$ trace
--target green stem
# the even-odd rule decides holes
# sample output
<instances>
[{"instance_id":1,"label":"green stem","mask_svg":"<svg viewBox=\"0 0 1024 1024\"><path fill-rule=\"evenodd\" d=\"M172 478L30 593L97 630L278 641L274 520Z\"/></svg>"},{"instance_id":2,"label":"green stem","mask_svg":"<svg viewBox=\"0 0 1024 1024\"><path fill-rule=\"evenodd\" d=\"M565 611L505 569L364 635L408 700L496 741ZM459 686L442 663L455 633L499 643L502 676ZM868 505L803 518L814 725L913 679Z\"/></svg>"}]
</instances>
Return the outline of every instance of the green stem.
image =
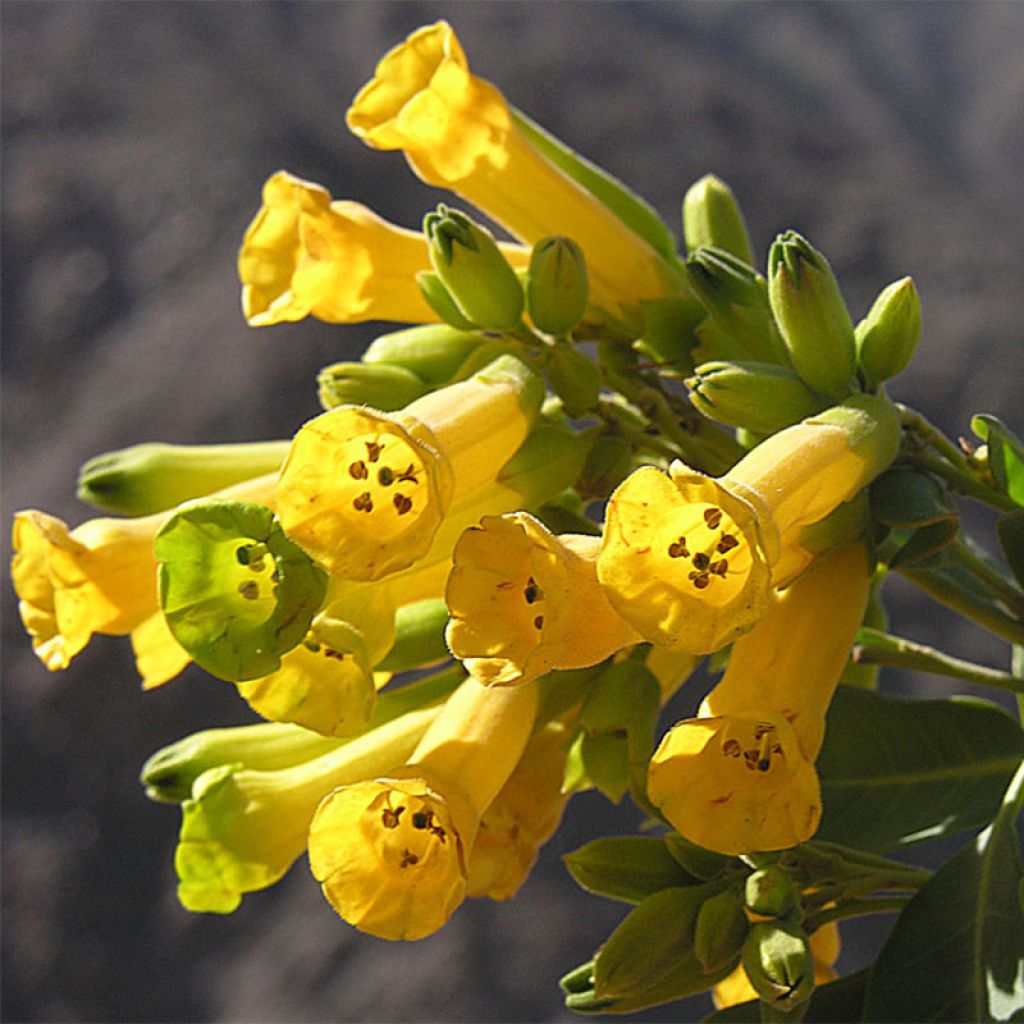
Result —
<instances>
[{"instance_id":1,"label":"green stem","mask_svg":"<svg viewBox=\"0 0 1024 1024\"><path fill-rule=\"evenodd\" d=\"M969 466L965 457L958 447L946 438L944 434L920 413L900 403L895 403L896 408L905 427L914 433L925 443L933 447L943 455L948 461L965 474L970 472Z\"/></svg>"},{"instance_id":2,"label":"green stem","mask_svg":"<svg viewBox=\"0 0 1024 1024\"><path fill-rule=\"evenodd\" d=\"M932 873L926 869L909 866L901 862L857 849L826 841L818 840L806 842L803 846L810 849L813 853L840 860L845 863L860 865L873 871L885 873L890 876L902 875L921 884L929 879Z\"/></svg>"},{"instance_id":3,"label":"green stem","mask_svg":"<svg viewBox=\"0 0 1024 1024\"><path fill-rule=\"evenodd\" d=\"M808 933L812 933L827 923L872 914L881 913L900 912L913 899L913 895L853 900L814 913L805 920L804 927Z\"/></svg>"},{"instance_id":4,"label":"green stem","mask_svg":"<svg viewBox=\"0 0 1024 1024\"><path fill-rule=\"evenodd\" d=\"M959 659L927 646L902 638L886 634L886 644L857 643L853 649L852 658L855 663L868 665L877 664L914 669L1002 689L1024 695L1024 681L1016 679L1010 674Z\"/></svg>"},{"instance_id":5,"label":"green stem","mask_svg":"<svg viewBox=\"0 0 1024 1024\"><path fill-rule=\"evenodd\" d=\"M954 543L954 548L959 558L976 577L998 596L1001 601L1020 618L1024 618L1024 592L984 559L978 556L959 536Z\"/></svg>"}]
</instances>

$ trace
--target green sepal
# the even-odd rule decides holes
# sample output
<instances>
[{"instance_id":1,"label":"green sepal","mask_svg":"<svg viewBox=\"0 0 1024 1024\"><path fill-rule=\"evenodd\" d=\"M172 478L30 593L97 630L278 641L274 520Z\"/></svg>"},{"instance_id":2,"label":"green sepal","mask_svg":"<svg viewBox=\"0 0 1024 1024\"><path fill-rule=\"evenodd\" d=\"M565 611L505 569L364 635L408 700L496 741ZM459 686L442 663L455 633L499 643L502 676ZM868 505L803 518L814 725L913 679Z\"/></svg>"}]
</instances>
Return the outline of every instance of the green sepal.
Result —
<instances>
[{"instance_id":1,"label":"green sepal","mask_svg":"<svg viewBox=\"0 0 1024 1024\"><path fill-rule=\"evenodd\" d=\"M460 330L447 323L420 325L381 335L374 339L363 354L362 361L368 365L393 365L408 370L431 386L438 387L448 383L470 355L487 340L481 332Z\"/></svg>"},{"instance_id":2,"label":"green sepal","mask_svg":"<svg viewBox=\"0 0 1024 1024\"><path fill-rule=\"evenodd\" d=\"M545 351L545 364L551 389L562 401L567 415L571 417L580 417L597 404L602 386L602 379L599 367L592 359L568 342L559 341Z\"/></svg>"},{"instance_id":3,"label":"green sepal","mask_svg":"<svg viewBox=\"0 0 1024 1024\"><path fill-rule=\"evenodd\" d=\"M447 606L442 598L428 598L398 607L395 617L396 639L388 654L373 668L380 671L399 673L443 661L450 656L444 641L444 633L449 617Z\"/></svg>"},{"instance_id":4,"label":"green sepal","mask_svg":"<svg viewBox=\"0 0 1024 1024\"><path fill-rule=\"evenodd\" d=\"M987 461L989 469L999 489L1018 505L1024 507L1024 443L997 418L986 413L972 417L971 426L975 434L987 442Z\"/></svg>"},{"instance_id":5,"label":"green sepal","mask_svg":"<svg viewBox=\"0 0 1024 1024\"><path fill-rule=\"evenodd\" d=\"M891 548L900 545L886 559L892 568L913 565L939 552L953 542L959 530L959 522L956 507L944 484L932 474L911 466L899 465L891 468L875 480L870 487L871 510L875 519L885 526L911 532L906 541L902 532L894 535L887 546Z\"/></svg>"},{"instance_id":6,"label":"green sepal","mask_svg":"<svg viewBox=\"0 0 1024 1024\"><path fill-rule=\"evenodd\" d=\"M513 108L511 114L515 125L541 154L610 210L637 235L644 240L673 267L677 264L676 241L668 228L649 204L606 171L577 153L520 111Z\"/></svg>"},{"instance_id":7,"label":"green sepal","mask_svg":"<svg viewBox=\"0 0 1024 1024\"><path fill-rule=\"evenodd\" d=\"M608 733L593 735L581 729L574 738L568 749L563 781L563 792L574 793L594 787L613 803L618 804L629 787L629 752L625 736Z\"/></svg>"},{"instance_id":8,"label":"green sepal","mask_svg":"<svg viewBox=\"0 0 1024 1024\"><path fill-rule=\"evenodd\" d=\"M159 564L158 585L161 607L171 632L196 663L219 678L234 681L256 679L278 669L281 656L302 641L326 594L326 575L300 548L288 539L268 508L253 503L203 499L182 507L158 532L153 551Z\"/></svg>"},{"instance_id":9,"label":"green sepal","mask_svg":"<svg viewBox=\"0 0 1024 1024\"><path fill-rule=\"evenodd\" d=\"M751 927L742 949L742 962L749 981L763 1002L786 1012L807 1001L814 989L814 962L807 935L801 927L781 921L755 922Z\"/></svg>"},{"instance_id":10,"label":"green sepal","mask_svg":"<svg viewBox=\"0 0 1024 1024\"><path fill-rule=\"evenodd\" d=\"M702 247L715 247L726 251L749 264L753 262L752 248L743 216L733 193L727 184L713 174L706 174L692 185L685 194L682 209L684 234L687 250L691 252Z\"/></svg>"},{"instance_id":11,"label":"green sepal","mask_svg":"<svg viewBox=\"0 0 1024 1024\"><path fill-rule=\"evenodd\" d=\"M476 325L464 315L437 272L424 270L416 273L416 283L424 300L446 325L464 332L476 331Z\"/></svg>"},{"instance_id":12,"label":"green sepal","mask_svg":"<svg viewBox=\"0 0 1024 1024\"><path fill-rule=\"evenodd\" d=\"M734 965L737 961L749 929L749 922L736 888L731 888L705 900L701 906L697 917L694 941L694 953L705 973L713 973Z\"/></svg>"},{"instance_id":13,"label":"green sepal","mask_svg":"<svg viewBox=\"0 0 1024 1024\"><path fill-rule=\"evenodd\" d=\"M525 354L523 345L515 341L493 338L485 335L480 345L469 352L464 360L456 369L451 379L453 383L465 380L471 377L493 361L503 356L512 356L522 360Z\"/></svg>"},{"instance_id":14,"label":"green sepal","mask_svg":"<svg viewBox=\"0 0 1024 1024\"><path fill-rule=\"evenodd\" d=\"M696 342L695 329L706 315L703 306L692 296L672 296L641 302L641 309L644 323L642 336L633 343L634 350L658 367L658 372L664 377L682 378L693 370L692 352Z\"/></svg>"},{"instance_id":15,"label":"green sepal","mask_svg":"<svg viewBox=\"0 0 1024 1024\"><path fill-rule=\"evenodd\" d=\"M663 837L667 850L688 873L700 879L710 880L718 877L735 860L726 855L706 849L687 839L677 832L669 832Z\"/></svg>"},{"instance_id":16,"label":"green sepal","mask_svg":"<svg viewBox=\"0 0 1024 1024\"><path fill-rule=\"evenodd\" d=\"M1019 584L1024 588L1024 510L1015 510L1003 514L996 520L996 529L999 542L1008 566Z\"/></svg>"},{"instance_id":17,"label":"green sepal","mask_svg":"<svg viewBox=\"0 0 1024 1024\"><path fill-rule=\"evenodd\" d=\"M430 391L430 385L412 371L400 366L384 363L369 364L361 362L339 362L325 366L317 375L318 398L325 411L341 405L366 405L382 411L396 411Z\"/></svg>"},{"instance_id":18,"label":"green sepal","mask_svg":"<svg viewBox=\"0 0 1024 1024\"><path fill-rule=\"evenodd\" d=\"M629 903L638 904L651 895L665 888L682 887L699 884L701 880L690 874L670 855L661 837L625 836L599 838L562 857L563 861L575 881L588 892Z\"/></svg>"}]
</instances>

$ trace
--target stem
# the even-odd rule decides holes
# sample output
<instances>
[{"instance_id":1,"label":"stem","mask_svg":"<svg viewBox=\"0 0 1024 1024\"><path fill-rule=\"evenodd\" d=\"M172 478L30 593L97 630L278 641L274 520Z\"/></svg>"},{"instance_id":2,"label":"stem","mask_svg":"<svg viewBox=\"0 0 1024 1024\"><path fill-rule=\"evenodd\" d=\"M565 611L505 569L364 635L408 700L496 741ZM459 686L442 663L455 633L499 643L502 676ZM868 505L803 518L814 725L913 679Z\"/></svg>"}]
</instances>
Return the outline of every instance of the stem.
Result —
<instances>
[{"instance_id":1,"label":"stem","mask_svg":"<svg viewBox=\"0 0 1024 1024\"><path fill-rule=\"evenodd\" d=\"M808 933L812 933L828 923L849 918L879 913L899 912L913 899L913 895L896 896L872 899L852 900L839 905L821 910L807 918L804 923L804 928Z\"/></svg>"},{"instance_id":2,"label":"stem","mask_svg":"<svg viewBox=\"0 0 1024 1024\"><path fill-rule=\"evenodd\" d=\"M1024 695L1024 680L1017 680L1010 674L975 664L946 654L935 649L903 638L887 635L885 645L865 643L855 644L852 656L854 663L869 665L876 664L894 666L925 671L940 675L998 688Z\"/></svg>"},{"instance_id":3,"label":"stem","mask_svg":"<svg viewBox=\"0 0 1024 1024\"><path fill-rule=\"evenodd\" d=\"M855 864L891 876L904 876L920 885L932 877L932 873L926 869L909 866L897 861L864 851L825 841L809 841L803 845L811 848L812 852L829 857L837 858L846 863Z\"/></svg>"},{"instance_id":4,"label":"stem","mask_svg":"<svg viewBox=\"0 0 1024 1024\"><path fill-rule=\"evenodd\" d=\"M959 536L953 544L958 556L971 572L975 575L991 590L1019 617L1024 618L1024 593L1011 581L986 561L978 556Z\"/></svg>"}]
</instances>

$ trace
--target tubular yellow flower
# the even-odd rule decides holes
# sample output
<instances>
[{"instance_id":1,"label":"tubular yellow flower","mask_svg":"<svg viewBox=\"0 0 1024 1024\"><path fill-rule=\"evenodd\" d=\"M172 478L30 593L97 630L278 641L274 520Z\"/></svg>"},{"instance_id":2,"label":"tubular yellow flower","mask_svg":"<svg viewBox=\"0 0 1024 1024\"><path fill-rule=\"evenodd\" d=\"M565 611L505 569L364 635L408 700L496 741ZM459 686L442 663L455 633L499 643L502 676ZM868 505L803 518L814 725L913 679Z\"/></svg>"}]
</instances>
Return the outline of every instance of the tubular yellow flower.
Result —
<instances>
[{"instance_id":1,"label":"tubular yellow flower","mask_svg":"<svg viewBox=\"0 0 1024 1024\"><path fill-rule=\"evenodd\" d=\"M410 565L425 554L451 503L494 478L528 435L539 412L544 389L541 379L513 356L499 358L467 380L444 387L409 404L400 413L386 414L360 407L340 406L309 421L295 436L276 491L278 516L287 535L334 574L356 580L372 580Z\"/></svg>"},{"instance_id":2,"label":"tubular yellow flower","mask_svg":"<svg viewBox=\"0 0 1024 1024\"><path fill-rule=\"evenodd\" d=\"M446 595L452 618L447 631L448 646L473 677L486 684L519 684L535 679L549 670L581 668L597 664L625 646L641 641L638 633L611 607L597 580L595 564L600 538L577 535L554 535L528 513L518 512L499 517L484 517L479 527L469 528L456 545Z\"/></svg>"},{"instance_id":3,"label":"tubular yellow flower","mask_svg":"<svg viewBox=\"0 0 1024 1024\"><path fill-rule=\"evenodd\" d=\"M482 818L479 831L468 861L467 896L486 897L500 901L512 898L526 879L537 857L539 848L555 832L570 794L561 792L570 730L562 721L552 721L536 732L527 745L520 762Z\"/></svg>"},{"instance_id":4,"label":"tubular yellow flower","mask_svg":"<svg viewBox=\"0 0 1024 1024\"><path fill-rule=\"evenodd\" d=\"M824 716L866 607L870 575L865 546L858 541L822 561L773 602L767 616L749 633L735 642L726 674L701 705L698 717L680 722L668 733L652 758L647 781L650 799L681 834L707 848L730 855L788 848L813 836L821 815L819 783L814 765L824 734Z\"/></svg>"},{"instance_id":5,"label":"tubular yellow flower","mask_svg":"<svg viewBox=\"0 0 1024 1024\"><path fill-rule=\"evenodd\" d=\"M765 439L719 480L703 476L676 460L667 475L652 467L640 467L610 497L597 575L616 609L649 641L691 653L708 653L723 647L751 628L767 611L770 586L789 581L795 566L807 563L786 553L801 541L801 532L850 499L893 461L898 445L900 428L895 412L886 400L864 394Z\"/></svg>"},{"instance_id":6,"label":"tubular yellow flower","mask_svg":"<svg viewBox=\"0 0 1024 1024\"><path fill-rule=\"evenodd\" d=\"M378 63L375 76L357 95L346 117L349 128L373 149L402 150L415 173L428 184L449 189L469 200L520 239L533 243L553 233L565 234L579 244L585 253L593 303L618 316L621 306L636 306L641 300L658 298L678 289L678 281L662 258L611 211L543 156L520 130L504 97L493 85L471 74L464 52L450 25L442 21L417 30Z\"/></svg>"},{"instance_id":7,"label":"tubular yellow flower","mask_svg":"<svg viewBox=\"0 0 1024 1024\"><path fill-rule=\"evenodd\" d=\"M810 938L810 948L813 956L815 972L815 985L825 984L835 979L837 975L834 965L838 959L840 948L840 937L838 925L834 922L829 922L817 930ZM748 980L745 969L740 965L729 975L713 987L711 994L716 1009L722 1009L760 998Z\"/></svg>"},{"instance_id":8,"label":"tubular yellow flower","mask_svg":"<svg viewBox=\"0 0 1024 1024\"><path fill-rule=\"evenodd\" d=\"M23 623L30 635L36 654L50 670L64 669L87 644L93 633L121 635L136 631L159 613L153 540L161 526L175 510L129 520L106 517L89 520L72 530L60 519L32 509L16 513L13 527L11 572ZM270 500L276 473L233 486L220 493L255 500ZM168 649L161 648L172 662L174 657Z\"/></svg>"},{"instance_id":9,"label":"tubular yellow flower","mask_svg":"<svg viewBox=\"0 0 1024 1024\"><path fill-rule=\"evenodd\" d=\"M469 679L449 699L404 768L372 781L338 788L321 802L309 830L310 866L330 903L343 919L363 931L391 940L423 938L442 927L467 893L467 859L475 839L481 817L514 770L530 736L538 704L535 685L494 692Z\"/></svg>"}]
</instances>

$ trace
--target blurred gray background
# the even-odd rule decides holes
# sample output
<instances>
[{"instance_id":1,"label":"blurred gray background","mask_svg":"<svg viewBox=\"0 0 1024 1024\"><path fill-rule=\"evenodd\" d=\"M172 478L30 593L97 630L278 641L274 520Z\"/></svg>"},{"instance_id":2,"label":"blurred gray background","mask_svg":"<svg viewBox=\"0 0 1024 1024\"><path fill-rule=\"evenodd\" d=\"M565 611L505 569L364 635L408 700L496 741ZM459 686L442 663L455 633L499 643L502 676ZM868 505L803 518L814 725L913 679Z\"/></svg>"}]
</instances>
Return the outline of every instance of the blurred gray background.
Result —
<instances>
[{"instance_id":1,"label":"blurred gray background","mask_svg":"<svg viewBox=\"0 0 1024 1024\"><path fill-rule=\"evenodd\" d=\"M1024 195L1024 6L1012 3L56 3L3 3L3 519L19 508L40 507L75 524L91 514L73 498L76 467L95 453L143 440L204 441L284 437L318 410L312 378L328 362L356 355L382 327L304 324L251 331L240 318L235 253L267 175L281 166L412 227L439 198L416 181L399 155L373 153L345 132L343 111L381 54L418 25L443 17L453 21L475 70L548 128L631 184L675 227L685 187L709 170L728 180L742 201L759 252L786 227L801 230L832 260L856 320L884 284L911 273L924 301L925 337L917 360L893 388L954 435L967 432L970 412L989 411L1022 426ZM139 692L127 640L97 637L67 672L51 676L31 654L8 583L3 587L3 1019L11 1021L566 1021L555 979L590 955L625 909L579 892L559 865L558 855L605 831L630 831L638 817L590 795L578 797L527 886L510 905L473 901L437 937L404 947L361 936L335 918L301 862L277 888L248 897L233 917L189 916L175 901L172 859L179 813L146 801L135 775L151 751L199 727L249 720L232 687L195 672L149 695ZM897 587L896 630L995 665L1005 663L1005 648L945 618L907 589ZM705 997L640 1016L652 1020L697 1020L710 1006ZM849 929L843 966L863 964L865 929ZM891 677L888 686L923 693L951 692L921 677Z\"/></svg>"}]
</instances>

